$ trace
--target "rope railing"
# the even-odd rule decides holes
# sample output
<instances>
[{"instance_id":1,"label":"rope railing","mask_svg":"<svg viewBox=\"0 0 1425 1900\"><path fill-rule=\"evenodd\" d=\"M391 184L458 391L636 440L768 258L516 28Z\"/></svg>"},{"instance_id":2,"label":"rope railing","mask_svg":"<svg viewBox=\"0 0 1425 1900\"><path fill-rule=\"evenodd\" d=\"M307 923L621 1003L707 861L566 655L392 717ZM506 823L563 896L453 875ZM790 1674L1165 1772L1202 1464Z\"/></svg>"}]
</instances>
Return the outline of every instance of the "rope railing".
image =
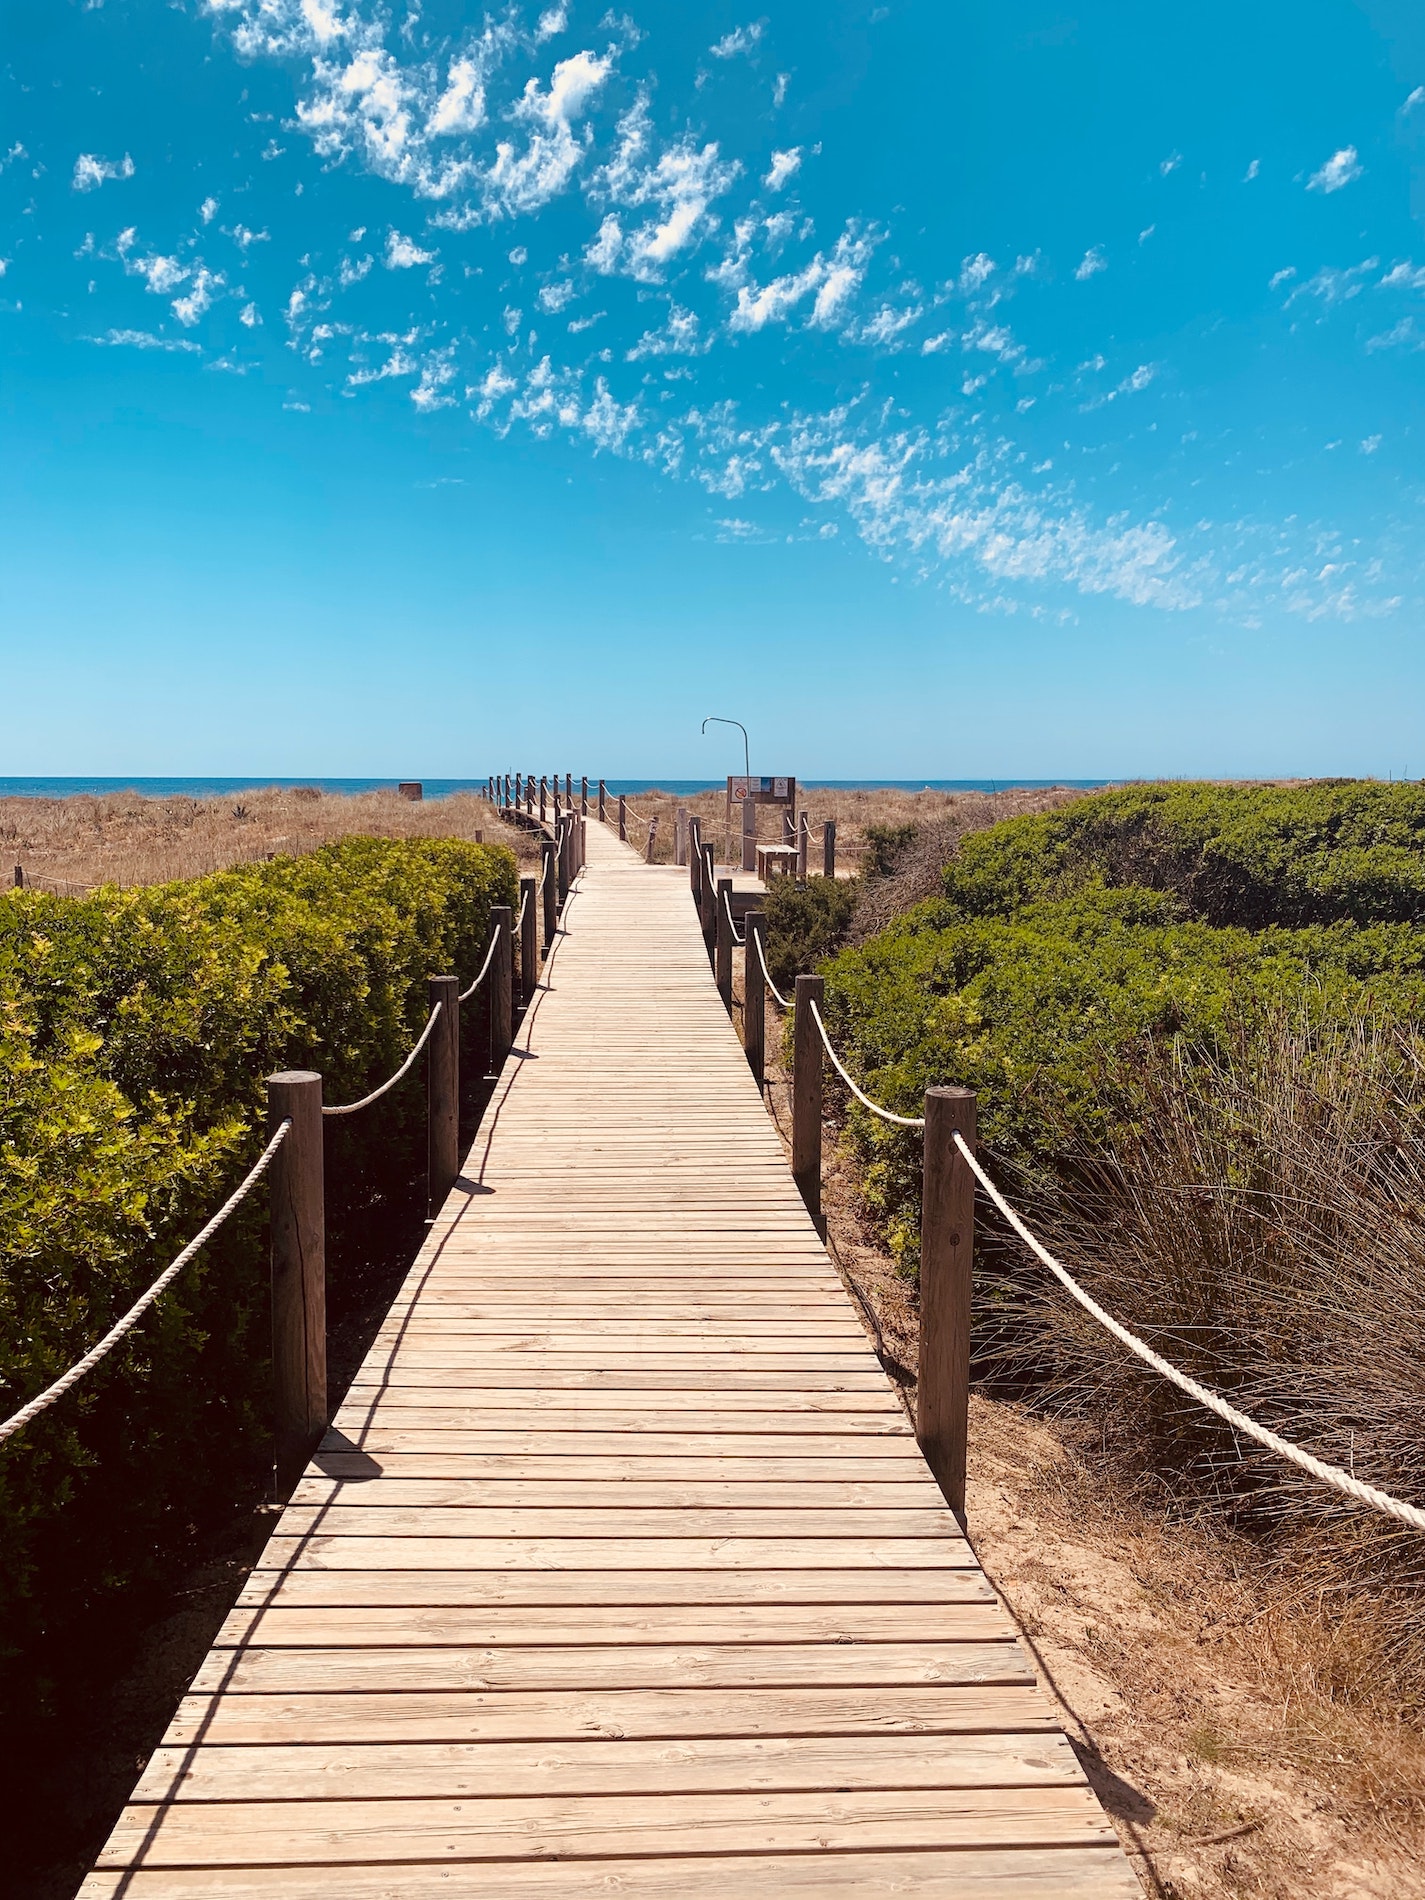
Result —
<instances>
[{"instance_id":1,"label":"rope railing","mask_svg":"<svg viewBox=\"0 0 1425 1900\"><path fill-rule=\"evenodd\" d=\"M772 980L767 966L763 944L759 933L753 933L753 938L766 987L777 1003L784 1011L791 1008L791 1001L782 995Z\"/></svg>"},{"instance_id":2,"label":"rope railing","mask_svg":"<svg viewBox=\"0 0 1425 1900\"><path fill-rule=\"evenodd\" d=\"M729 896L728 892L724 890L722 894L722 903L726 916L733 944L740 947L744 946L746 941L745 934L739 935L737 931L735 921L732 914Z\"/></svg>"},{"instance_id":3,"label":"rope railing","mask_svg":"<svg viewBox=\"0 0 1425 1900\"><path fill-rule=\"evenodd\" d=\"M1242 1434L1336 1490L1419 1531L1425 1531L1425 1512L1361 1481L1340 1468L1319 1459L1240 1412L1226 1400L1175 1367L1104 1309L1041 1243L995 1185L959 1132L953 1135L954 1145L986 1194L1024 1244L1048 1268L1083 1309L1139 1359Z\"/></svg>"},{"instance_id":4,"label":"rope railing","mask_svg":"<svg viewBox=\"0 0 1425 1900\"><path fill-rule=\"evenodd\" d=\"M431 1011L419 1038L398 1070L366 1096L352 1103L341 1105L323 1105L321 1112L324 1118L339 1117L355 1113L373 1104L391 1090L409 1073L429 1038L444 1006L438 1002Z\"/></svg>"},{"instance_id":5,"label":"rope railing","mask_svg":"<svg viewBox=\"0 0 1425 1900\"><path fill-rule=\"evenodd\" d=\"M818 1030L825 1050L833 1065L856 1099L874 1114L887 1122L905 1127L925 1129L925 1118L906 1117L896 1114L873 1101L859 1086L847 1071L834 1050L817 1004L813 1001L809 1004L810 1012Z\"/></svg>"},{"instance_id":6,"label":"rope railing","mask_svg":"<svg viewBox=\"0 0 1425 1900\"><path fill-rule=\"evenodd\" d=\"M467 989L459 993L458 1001L463 1004L472 998L484 980L492 966L499 940L498 930L492 931L484 962L479 972ZM434 1022L434 1011L430 1020ZM521 921L524 916L521 908Z\"/></svg>"},{"instance_id":7,"label":"rope railing","mask_svg":"<svg viewBox=\"0 0 1425 1900\"><path fill-rule=\"evenodd\" d=\"M293 1126L289 1118L282 1121L254 1166L226 1202L121 1318L77 1363L0 1425L0 1443L9 1438L63 1396L113 1349L161 1296L170 1283L238 1207L265 1172Z\"/></svg>"}]
</instances>

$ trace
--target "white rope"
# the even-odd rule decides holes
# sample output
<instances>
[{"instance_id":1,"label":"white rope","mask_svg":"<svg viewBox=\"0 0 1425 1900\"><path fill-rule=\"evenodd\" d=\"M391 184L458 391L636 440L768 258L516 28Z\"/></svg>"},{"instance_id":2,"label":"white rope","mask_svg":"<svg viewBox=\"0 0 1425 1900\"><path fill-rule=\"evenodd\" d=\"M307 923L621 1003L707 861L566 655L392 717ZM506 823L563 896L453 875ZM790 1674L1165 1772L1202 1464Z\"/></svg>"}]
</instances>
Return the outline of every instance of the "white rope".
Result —
<instances>
[{"instance_id":1,"label":"white rope","mask_svg":"<svg viewBox=\"0 0 1425 1900\"><path fill-rule=\"evenodd\" d=\"M1076 1301L1107 1330L1141 1360L1231 1426L1325 1484L1417 1530L1425 1531L1425 1511L1403 1502L1308 1453L1249 1418L1218 1395L1175 1368L1102 1308L1042 1245L1000 1193L958 1131L952 1139L988 1196L1031 1252L1055 1275Z\"/></svg>"},{"instance_id":2,"label":"white rope","mask_svg":"<svg viewBox=\"0 0 1425 1900\"><path fill-rule=\"evenodd\" d=\"M322 1117L337 1117L354 1113L374 1103L399 1083L410 1070L423 1049L442 1010L443 1004L437 1001L420 1036L400 1068L386 1081L360 1100L341 1106L323 1105Z\"/></svg>"},{"instance_id":3,"label":"white rope","mask_svg":"<svg viewBox=\"0 0 1425 1900\"><path fill-rule=\"evenodd\" d=\"M530 907L532 892L526 887L515 929L520 930L524 929L526 914ZM476 978L477 982L482 979ZM462 1001L466 999L462 997Z\"/></svg>"},{"instance_id":4,"label":"white rope","mask_svg":"<svg viewBox=\"0 0 1425 1900\"><path fill-rule=\"evenodd\" d=\"M499 939L499 930L492 930L491 937L484 962L480 971L467 989L459 994L458 1001L463 1004L468 1001L476 992L488 973L491 967Z\"/></svg>"},{"instance_id":5,"label":"white rope","mask_svg":"<svg viewBox=\"0 0 1425 1900\"><path fill-rule=\"evenodd\" d=\"M217 1231L263 1175L292 1126L289 1118L281 1123L251 1171L225 1203L111 1330L80 1360L52 1384L0 1425L0 1441L7 1439L59 1399L93 1367L135 1326L187 1263Z\"/></svg>"},{"instance_id":6,"label":"white rope","mask_svg":"<svg viewBox=\"0 0 1425 1900\"><path fill-rule=\"evenodd\" d=\"M739 937L731 911L729 893L725 890L721 894L723 907L726 913L733 944L740 946L745 944L745 934Z\"/></svg>"},{"instance_id":7,"label":"white rope","mask_svg":"<svg viewBox=\"0 0 1425 1900\"><path fill-rule=\"evenodd\" d=\"M812 1016L820 1033L824 1047L833 1065L853 1094L862 1104L883 1120L900 1126L924 1129L925 1124L924 1118L905 1117L889 1111L872 1100L857 1084L844 1067L832 1046L819 1010L815 1002L810 1002L810 1008Z\"/></svg>"},{"instance_id":8,"label":"white rope","mask_svg":"<svg viewBox=\"0 0 1425 1900\"><path fill-rule=\"evenodd\" d=\"M759 962L767 988L781 1008L785 1010L792 1006L790 1000L783 996L772 981L767 966L760 933L754 933Z\"/></svg>"}]
</instances>

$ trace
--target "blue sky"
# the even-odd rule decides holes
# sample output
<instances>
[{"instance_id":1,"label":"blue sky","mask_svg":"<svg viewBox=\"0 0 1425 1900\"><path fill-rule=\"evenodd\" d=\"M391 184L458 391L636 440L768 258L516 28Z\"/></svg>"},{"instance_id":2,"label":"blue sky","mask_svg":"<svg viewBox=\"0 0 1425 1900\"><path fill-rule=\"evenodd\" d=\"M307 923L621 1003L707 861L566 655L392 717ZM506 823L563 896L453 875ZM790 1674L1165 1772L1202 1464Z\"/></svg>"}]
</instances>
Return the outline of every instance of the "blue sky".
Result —
<instances>
[{"instance_id":1,"label":"blue sky","mask_svg":"<svg viewBox=\"0 0 1425 1900\"><path fill-rule=\"evenodd\" d=\"M484 12L452 0L5 0L0 107L0 772L471 774L500 764L685 777L731 770L737 735L697 733L709 711L746 720L760 770L892 778L1425 771L1421 423L1425 304L1425 11L1398 3L1050 4L558 5Z\"/></svg>"}]
</instances>

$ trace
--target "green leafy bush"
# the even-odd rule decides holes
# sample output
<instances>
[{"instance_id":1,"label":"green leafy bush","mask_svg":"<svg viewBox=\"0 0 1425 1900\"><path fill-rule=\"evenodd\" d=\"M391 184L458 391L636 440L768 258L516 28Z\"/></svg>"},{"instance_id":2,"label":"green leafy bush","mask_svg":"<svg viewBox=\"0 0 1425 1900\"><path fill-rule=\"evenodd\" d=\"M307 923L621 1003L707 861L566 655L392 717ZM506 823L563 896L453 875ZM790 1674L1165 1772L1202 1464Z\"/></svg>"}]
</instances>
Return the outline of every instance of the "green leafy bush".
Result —
<instances>
[{"instance_id":1,"label":"green leafy bush","mask_svg":"<svg viewBox=\"0 0 1425 1900\"><path fill-rule=\"evenodd\" d=\"M515 859L502 847L355 838L304 857L251 865L189 883L68 900L19 891L0 900L0 1415L8 1414L89 1349L217 1205L263 1144L264 1076L286 1066L320 1069L329 1101L354 1098L397 1065L425 1018L428 973L474 974L486 944L491 906L516 900ZM268 1323L263 1205L259 1192L188 1268L130 1338L76 1389L0 1449L0 1684L13 1711L44 1709L47 1661L92 1626L97 1605L138 1601L197 1527L222 1521L264 1484L268 1463ZM327 1139L333 1304L341 1306L343 1269L421 1168L424 1106L404 1087L369 1115L332 1125Z\"/></svg>"},{"instance_id":2,"label":"green leafy bush","mask_svg":"<svg viewBox=\"0 0 1425 1900\"><path fill-rule=\"evenodd\" d=\"M852 882L817 876L800 883L786 876L769 881L763 906L767 919L767 966L774 982L783 989L791 985L798 974L809 973L841 944L856 907L856 887Z\"/></svg>"},{"instance_id":3,"label":"green leafy bush","mask_svg":"<svg viewBox=\"0 0 1425 1900\"><path fill-rule=\"evenodd\" d=\"M916 824L873 824L865 827L862 869L864 874L875 876L888 876L895 870L898 860L918 835Z\"/></svg>"},{"instance_id":4,"label":"green leafy bush","mask_svg":"<svg viewBox=\"0 0 1425 1900\"><path fill-rule=\"evenodd\" d=\"M1183 785L1128 788L971 835L945 874L946 898L917 906L876 937L826 964L828 1025L876 1098L903 1113L917 1113L925 1087L950 1081L977 1088L985 1137L996 1151L1030 1169L1052 1170L1066 1130L1090 1144L1130 1109L1132 1049L1145 1036L1211 1052L1230 1020L1300 1002L1308 1021L1416 1021L1425 997L1425 939L1414 924L1425 890L1425 790L1409 786L1332 785L1282 789ZM868 1194L909 1266L917 1256L919 1140L856 1111L850 1126L865 1155Z\"/></svg>"}]
</instances>

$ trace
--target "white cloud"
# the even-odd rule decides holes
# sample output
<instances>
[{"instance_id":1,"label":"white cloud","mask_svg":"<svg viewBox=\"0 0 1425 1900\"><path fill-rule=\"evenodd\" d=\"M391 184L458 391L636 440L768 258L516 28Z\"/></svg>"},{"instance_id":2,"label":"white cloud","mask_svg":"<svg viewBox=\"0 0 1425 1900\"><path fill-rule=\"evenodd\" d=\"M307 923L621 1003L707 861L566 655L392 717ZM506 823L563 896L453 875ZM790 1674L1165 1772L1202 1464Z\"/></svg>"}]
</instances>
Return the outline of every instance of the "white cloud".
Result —
<instances>
[{"instance_id":1,"label":"white cloud","mask_svg":"<svg viewBox=\"0 0 1425 1900\"><path fill-rule=\"evenodd\" d=\"M1099 392L1081 405L1081 412L1086 413L1111 403L1126 395L1139 393L1153 382L1157 374L1157 366L1153 364L1141 364L1111 389ZM1096 357L1088 367L1097 370L1105 366L1103 357Z\"/></svg>"},{"instance_id":2,"label":"white cloud","mask_svg":"<svg viewBox=\"0 0 1425 1900\"><path fill-rule=\"evenodd\" d=\"M612 274L617 267L623 244L623 233L617 217L609 213L604 217L597 236L586 248L584 253L585 261L595 270L605 275Z\"/></svg>"},{"instance_id":3,"label":"white cloud","mask_svg":"<svg viewBox=\"0 0 1425 1900\"><path fill-rule=\"evenodd\" d=\"M200 207L200 216L204 224L210 223L219 209L219 204L216 198L210 196L205 198Z\"/></svg>"},{"instance_id":4,"label":"white cloud","mask_svg":"<svg viewBox=\"0 0 1425 1900\"><path fill-rule=\"evenodd\" d=\"M762 181L769 190L780 191L799 169L802 162L802 148L797 147L784 150L774 150L769 170Z\"/></svg>"},{"instance_id":5,"label":"white cloud","mask_svg":"<svg viewBox=\"0 0 1425 1900\"><path fill-rule=\"evenodd\" d=\"M88 153L79 155L75 163L71 187L78 191L89 191L98 188L107 181L132 178L135 168L132 159L127 153L121 160L107 160Z\"/></svg>"},{"instance_id":6,"label":"white cloud","mask_svg":"<svg viewBox=\"0 0 1425 1900\"><path fill-rule=\"evenodd\" d=\"M1102 247L1096 246L1088 250L1073 274L1077 280L1083 281L1107 269L1107 260Z\"/></svg>"},{"instance_id":7,"label":"white cloud","mask_svg":"<svg viewBox=\"0 0 1425 1900\"><path fill-rule=\"evenodd\" d=\"M484 124L486 116L486 100L483 69L475 59L467 56L453 60L449 66L445 88L436 102L429 124L429 133L437 138L472 134Z\"/></svg>"},{"instance_id":8,"label":"white cloud","mask_svg":"<svg viewBox=\"0 0 1425 1900\"><path fill-rule=\"evenodd\" d=\"M536 39L542 42L565 31L567 27L567 8L562 3L548 9L540 16L536 31Z\"/></svg>"},{"instance_id":9,"label":"white cloud","mask_svg":"<svg viewBox=\"0 0 1425 1900\"><path fill-rule=\"evenodd\" d=\"M1414 317L1408 316L1403 318L1389 331L1368 339L1365 347L1370 353L1393 348L1406 348L1414 352L1425 347L1425 335L1418 331Z\"/></svg>"},{"instance_id":10,"label":"white cloud","mask_svg":"<svg viewBox=\"0 0 1425 1900\"><path fill-rule=\"evenodd\" d=\"M242 324L249 329L261 326L262 318L255 303L249 301L239 313L239 319Z\"/></svg>"},{"instance_id":11,"label":"white cloud","mask_svg":"<svg viewBox=\"0 0 1425 1900\"><path fill-rule=\"evenodd\" d=\"M737 303L727 322L730 332L758 332L769 323L787 321L795 309L809 296L814 299L808 322L815 327L832 328L861 282L873 248L873 240L848 227L828 257L820 251L799 272L787 273L760 287L747 281L746 257L742 254L728 261L718 274L720 280L737 286Z\"/></svg>"},{"instance_id":12,"label":"white cloud","mask_svg":"<svg viewBox=\"0 0 1425 1900\"><path fill-rule=\"evenodd\" d=\"M1159 167L1160 175L1167 176L1180 167L1183 161L1181 152L1175 150L1167 158L1160 162Z\"/></svg>"},{"instance_id":13,"label":"white cloud","mask_svg":"<svg viewBox=\"0 0 1425 1900\"><path fill-rule=\"evenodd\" d=\"M974 350L993 355L1003 362L1013 362L1024 355L1024 346L1016 341L1007 327L987 325L983 320L978 322L961 339L962 349L967 352Z\"/></svg>"},{"instance_id":14,"label":"white cloud","mask_svg":"<svg viewBox=\"0 0 1425 1900\"><path fill-rule=\"evenodd\" d=\"M998 270L997 263L986 253L980 252L963 259L957 282L958 294L966 300L977 297Z\"/></svg>"},{"instance_id":15,"label":"white cloud","mask_svg":"<svg viewBox=\"0 0 1425 1900\"><path fill-rule=\"evenodd\" d=\"M780 108L785 101L790 74L786 73L778 73L776 77L773 92L773 104L775 108Z\"/></svg>"},{"instance_id":16,"label":"white cloud","mask_svg":"<svg viewBox=\"0 0 1425 1900\"><path fill-rule=\"evenodd\" d=\"M762 22L754 22L747 25L735 28L708 49L712 56L721 60L727 60L742 54L751 52L763 36L764 28Z\"/></svg>"},{"instance_id":17,"label":"white cloud","mask_svg":"<svg viewBox=\"0 0 1425 1900\"><path fill-rule=\"evenodd\" d=\"M702 338L697 314L674 303L670 307L666 324L662 330L646 331L627 353L626 360L631 362L650 357L699 354L711 347L712 338Z\"/></svg>"},{"instance_id":18,"label":"white cloud","mask_svg":"<svg viewBox=\"0 0 1425 1900\"><path fill-rule=\"evenodd\" d=\"M1379 433L1363 439L1359 445L1361 453L1368 456L1375 454L1381 445L1383 438Z\"/></svg>"},{"instance_id":19,"label":"white cloud","mask_svg":"<svg viewBox=\"0 0 1425 1900\"><path fill-rule=\"evenodd\" d=\"M566 280L561 282L545 285L538 294L538 303L543 310L549 313L556 313L564 308L574 295L574 287L571 281Z\"/></svg>"},{"instance_id":20,"label":"white cloud","mask_svg":"<svg viewBox=\"0 0 1425 1900\"><path fill-rule=\"evenodd\" d=\"M172 352L201 353L201 348L196 342L182 338L167 338L133 329L111 329L103 335L86 338L90 342L107 346L123 346Z\"/></svg>"},{"instance_id":21,"label":"white cloud","mask_svg":"<svg viewBox=\"0 0 1425 1900\"><path fill-rule=\"evenodd\" d=\"M1379 287L1418 290L1425 289L1425 266L1417 267L1408 259L1397 263L1381 278Z\"/></svg>"},{"instance_id":22,"label":"white cloud","mask_svg":"<svg viewBox=\"0 0 1425 1900\"><path fill-rule=\"evenodd\" d=\"M225 281L221 274L213 273L200 266L194 275L191 291L173 301L171 307L179 322L188 327L194 326L214 302L213 292L224 287Z\"/></svg>"},{"instance_id":23,"label":"white cloud","mask_svg":"<svg viewBox=\"0 0 1425 1900\"><path fill-rule=\"evenodd\" d=\"M1328 194L1338 191L1363 175L1364 168L1360 163L1355 146L1347 146L1334 153L1307 181L1307 189Z\"/></svg>"},{"instance_id":24,"label":"white cloud","mask_svg":"<svg viewBox=\"0 0 1425 1900\"><path fill-rule=\"evenodd\" d=\"M1425 86L1417 86L1409 94L1399 109L1402 116L1413 112L1416 108L1425 103Z\"/></svg>"},{"instance_id":25,"label":"white cloud","mask_svg":"<svg viewBox=\"0 0 1425 1900\"><path fill-rule=\"evenodd\" d=\"M1296 266L1288 266L1277 271L1269 280L1269 288L1275 290L1295 276L1296 272Z\"/></svg>"},{"instance_id":26,"label":"white cloud","mask_svg":"<svg viewBox=\"0 0 1425 1900\"><path fill-rule=\"evenodd\" d=\"M393 229L388 234L385 263L387 270L404 269L431 264L436 260L438 253L423 250L410 238Z\"/></svg>"},{"instance_id":27,"label":"white cloud","mask_svg":"<svg viewBox=\"0 0 1425 1900\"><path fill-rule=\"evenodd\" d=\"M374 259L368 252L358 259L345 258L341 261L338 272L338 280L341 288L347 288L366 277L373 267Z\"/></svg>"},{"instance_id":28,"label":"white cloud","mask_svg":"<svg viewBox=\"0 0 1425 1900\"><path fill-rule=\"evenodd\" d=\"M1156 224L1154 223L1139 231L1137 242L1141 245L1145 243L1156 231Z\"/></svg>"},{"instance_id":29,"label":"white cloud","mask_svg":"<svg viewBox=\"0 0 1425 1900\"><path fill-rule=\"evenodd\" d=\"M1250 163L1244 175L1243 182L1250 182L1256 179L1260 173L1260 159L1254 158Z\"/></svg>"},{"instance_id":30,"label":"white cloud","mask_svg":"<svg viewBox=\"0 0 1425 1900\"><path fill-rule=\"evenodd\" d=\"M1355 298L1365 286L1363 280L1379 268L1379 257L1372 256L1353 266L1342 269L1323 267L1312 277L1294 288L1286 300L1286 307L1290 307L1302 298L1314 297L1327 307Z\"/></svg>"},{"instance_id":31,"label":"white cloud","mask_svg":"<svg viewBox=\"0 0 1425 1900\"><path fill-rule=\"evenodd\" d=\"M558 195L570 181L588 145L574 135L573 123L585 112L608 78L612 60L584 51L556 64L547 90L532 78L510 116L534 127L524 151L518 153L512 141L498 143L495 161L484 176L491 205L507 215L536 210Z\"/></svg>"},{"instance_id":32,"label":"white cloud","mask_svg":"<svg viewBox=\"0 0 1425 1900\"><path fill-rule=\"evenodd\" d=\"M904 332L915 324L923 314L922 306L916 305L899 309L888 304L882 306L855 329L854 341L883 347L896 345Z\"/></svg>"},{"instance_id":33,"label":"white cloud","mask_svg":"<svg viewBox=\"0 0 1425 1900\"><path fill-rule=\"evenodd\" d=\"M255 231L242 224L238 224L226 233L244 252L255 243L270 241L270 234L267 230Z\"/></svg>"}]
</instances>

